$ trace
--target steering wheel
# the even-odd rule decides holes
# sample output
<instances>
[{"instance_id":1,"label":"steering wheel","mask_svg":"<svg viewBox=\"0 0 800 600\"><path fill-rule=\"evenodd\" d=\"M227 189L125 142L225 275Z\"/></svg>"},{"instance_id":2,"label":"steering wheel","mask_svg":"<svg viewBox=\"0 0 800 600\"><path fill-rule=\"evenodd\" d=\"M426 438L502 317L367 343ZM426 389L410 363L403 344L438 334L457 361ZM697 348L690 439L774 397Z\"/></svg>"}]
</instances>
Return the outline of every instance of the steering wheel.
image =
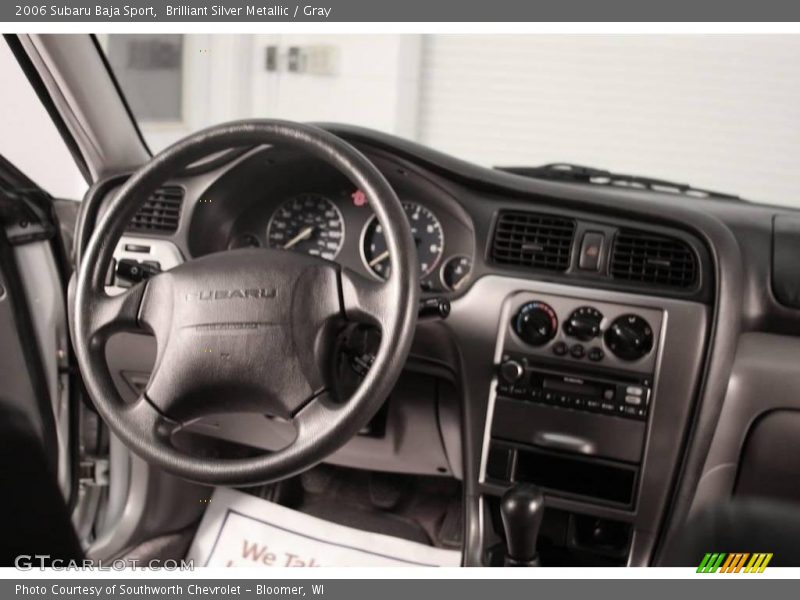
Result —
<instances>
[{"instance_id":1,"label":"steering wheel","mask_svg":"<svg viewBox=\"0 0 800 600\"><path fill-rule=\"evenodd\" d=\"M386 179L364 155L343 140L317 127L276 120L249 120L220 125L195 133L158 154L127 180L95 228L78 271L75 294L73 339L77 358L87 388L98 411L113 432L138 456L180 477L207 484L240 486L278 481L304 471L332 454L364 427L381 406L398 379L410 349L417 317L419 286L415 244L400 201ZM140 283L115 296L107 295L104 284L113 252L131 218L158 186L183 168L213 154L237 146L282 145L302 150L336 168L366 195L382 227L392 262L388 280L379 283L328 260L283 250L254 248L221 252L191 260ZM254 412L291 421L297 433L293 442L277 452L244 458L203 458L184 453L171 442L173 432L202 416ZM381 330L381 343L371 367L352 396L344 402L332 395L332 352L337 325L347 320L371 323ZM105 360L105 342L119 331L147 332L155 337L157 348L155 366L145 390L135 402L125 402L117 391Z\"/></svg>"}]
</instances>

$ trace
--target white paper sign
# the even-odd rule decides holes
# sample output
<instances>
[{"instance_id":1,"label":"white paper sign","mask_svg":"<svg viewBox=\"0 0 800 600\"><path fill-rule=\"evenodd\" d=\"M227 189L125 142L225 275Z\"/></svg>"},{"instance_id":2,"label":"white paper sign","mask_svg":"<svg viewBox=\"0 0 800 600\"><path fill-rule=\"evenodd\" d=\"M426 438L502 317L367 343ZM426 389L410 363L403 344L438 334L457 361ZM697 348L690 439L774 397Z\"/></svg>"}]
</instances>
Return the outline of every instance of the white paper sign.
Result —
<instances>
[{"instance_id":1,"label":"white paper sign","mask_svg":"<svg viewBox=\"0 0 800 600\"><path fill-rule=\"evenodd\" d=\"M351 566L356 567L385 566L460 566L461 552L440 549L384 535L367 532L331 523L231 489L218 487L202 520L188 556L197 566L232 567L280 567Z\"/></svg>"}]
</instances>

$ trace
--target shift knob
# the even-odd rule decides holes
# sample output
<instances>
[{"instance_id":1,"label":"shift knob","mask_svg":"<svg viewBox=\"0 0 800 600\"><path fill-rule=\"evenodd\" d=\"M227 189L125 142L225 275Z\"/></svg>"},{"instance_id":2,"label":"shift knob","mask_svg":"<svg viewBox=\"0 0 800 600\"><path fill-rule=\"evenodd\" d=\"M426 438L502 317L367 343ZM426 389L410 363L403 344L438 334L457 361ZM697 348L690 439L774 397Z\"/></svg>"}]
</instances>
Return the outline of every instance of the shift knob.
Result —
<instances>
[{"instance_id":1,"label":"shift knob","mask_svg":"<svg viewBox=\"0 0 800 600\"><path fill-rule=\"evenodd\" d=\"M537 540L544 511L544 500L542 492L536 485L521 483L510 489L503 495L500 506L502 522L506 539L506 566L539 566L537 547Z\"/></svg>"}]
</instances>

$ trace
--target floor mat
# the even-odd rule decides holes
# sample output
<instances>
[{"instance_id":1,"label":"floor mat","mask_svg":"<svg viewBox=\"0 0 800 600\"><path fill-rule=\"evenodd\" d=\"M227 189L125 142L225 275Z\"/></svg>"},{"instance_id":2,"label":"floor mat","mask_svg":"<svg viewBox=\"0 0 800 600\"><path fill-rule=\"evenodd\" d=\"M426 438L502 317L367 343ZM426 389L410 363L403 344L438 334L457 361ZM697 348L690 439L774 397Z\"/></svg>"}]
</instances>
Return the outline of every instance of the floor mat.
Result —
<instances>
[{"instance_id":1,"label":"floor mat","mask_svg":"<svg viewBox=\"0 0 800 600\"><path fill-rule=\"evenodd\" d=\"M435 548L430 546L336 524L301 513L232 489L217 488L199 527L188 556L199 566L297 567L308 566L351 566L356 567L383 566L459 566L461 558L460 552Z\"/></svg>"}]
</instances>

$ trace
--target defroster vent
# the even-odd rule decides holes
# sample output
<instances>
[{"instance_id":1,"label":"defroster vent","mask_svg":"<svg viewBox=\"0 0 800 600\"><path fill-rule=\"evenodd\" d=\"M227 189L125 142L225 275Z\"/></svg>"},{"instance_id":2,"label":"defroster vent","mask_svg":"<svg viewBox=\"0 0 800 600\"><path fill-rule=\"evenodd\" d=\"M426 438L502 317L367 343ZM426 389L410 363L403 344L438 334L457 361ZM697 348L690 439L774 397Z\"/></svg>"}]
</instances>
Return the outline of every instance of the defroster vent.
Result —
<instances>
[{"instance_id":1,"label":"defroster vent","mask_svg":"<svg viewBox=\"0 0 800 600\"><path fill-rule=\"evenodd\" d=\"M697 256L688 243L678 239L640 230L621 229L614 240L611 262L611 275L616 279L659 286L685 289L694 287L697 283L698 275Z\"/></svg>"},{"instance_id":2,"label":"defroster vent","mask_svg":"<svg viewBox=\"0 0 800 600\"><path fill-rule=\"evenodd\" d=\"M492 258L495 263L565 272L570 266L570 256L576 224L574 220L542 214L518 211L502 211L499 216L495 229L492 247Z\"/></svg>"},{"instance_id":3,"label":"defroster vent","mask_svg":"<svg viewBox=\"0 0 800 600\"><path fill-rule=\"evenodd\" d=\"M176 186L161 187L149 198L145 202L132 219L127 230L132 232L151 233L171 233L176 231L178 227L184 194L183 188Z\"/></svg>"}]
</instances>

